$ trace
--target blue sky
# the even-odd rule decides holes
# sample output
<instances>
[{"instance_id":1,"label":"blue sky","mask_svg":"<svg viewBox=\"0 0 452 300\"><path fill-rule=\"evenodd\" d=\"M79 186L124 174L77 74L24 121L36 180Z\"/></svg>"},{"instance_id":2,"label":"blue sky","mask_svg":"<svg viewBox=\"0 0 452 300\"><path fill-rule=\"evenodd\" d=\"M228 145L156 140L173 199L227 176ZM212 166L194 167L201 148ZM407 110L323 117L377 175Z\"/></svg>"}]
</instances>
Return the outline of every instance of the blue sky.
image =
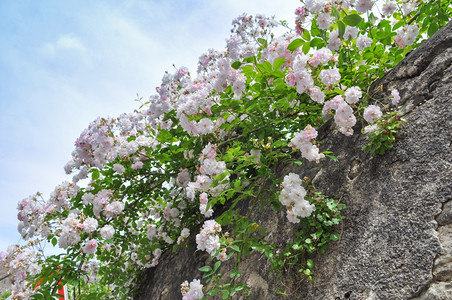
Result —
<instances>
[{"instance_id":1,"label":"blue sky","mask_svg":"<svg viewBox=\"0 0 452 300\"><path fill-rule=\"evenodd\" d=\"M18 201L39 191L47 198L56 185L71 178L65 175L63 167L70 160L75 140L87 125L99 116L116 116L124 112L131 112L139 106L134 100L137 94L146 98L153 94L160 82L165 70L173 70L172 65L187 66L194 75L198 57L210 47L221 51L230 32L232 19L244 12L252 14L263 13L268 16L275 15L277 20L293 21L293 12L300 2L296 0L275 1L271 0L147 0L100 1L0 0L0 7L0 237L0 251L5 250L8 245L19 241L20 237L17 231L16 206Z\"/></svg>"}]
</instances>

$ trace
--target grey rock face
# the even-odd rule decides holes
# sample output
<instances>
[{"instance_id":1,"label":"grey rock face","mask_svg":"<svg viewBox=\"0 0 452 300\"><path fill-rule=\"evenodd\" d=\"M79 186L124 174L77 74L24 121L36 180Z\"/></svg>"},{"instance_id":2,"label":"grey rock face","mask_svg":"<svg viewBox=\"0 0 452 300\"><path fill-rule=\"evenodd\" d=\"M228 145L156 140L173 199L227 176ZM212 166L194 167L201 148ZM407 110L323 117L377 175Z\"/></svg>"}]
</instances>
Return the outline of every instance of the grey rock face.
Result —
<instances>
[{"instance_id":1,"label":"grey rock face","mask_svg":"<svg viewBox=\"0 0 452 300\"><path fill-rule=\"evenodd\" d=\"M366 138L358 133L349 138L337 133L331 121L320 129L321 150L332 150L340 162L325 159L318 164L305 162L302 166L284 165L279 170L281 177L291 172L310 177L314 185L325 194L348 205L344 212L346 218L338 231L342 233L341 239L330 246L326 253L315 256L315 282L300 281L294 274L285 274L279 279L274 272L269 272L269 264L265 256L260 253L253 253L241 263L242 281L250 286L251 299L382 299L452 299L452 95L452 23L446 26L412 53L382 79L376 82L371 89L376 93L375 98L388 97L393 87L399 90L407 121L401 128L394 148L383 156L373 156L360 150L367 142ZM206 264L210 258L204 253L196 252L194 247L164 254L159 265L143 274L143 294L135 299L181 299L180 284L184 281L203 277L198 268ZM277 212L267 209L255 214L256 222L266 228L269 239L281 246L294 235L293 226L287 220L283 211ZM288 296L284 298L276 293L276 287L285 289ZM226 263L220 271L226 275L228 271Z\"/></svg>"},{"instance_id":2,"label":"grey rock face","mask_svg":"<svg viewBox=\"0 0 452 300\"><path fill-rule=\"evenodd\" d=\"M0 270L0 297L4 292L9 291L10 291L11 287L10 280L9 282L8 274L6 271L2 270Z\"/></svg>"}]
</instances>

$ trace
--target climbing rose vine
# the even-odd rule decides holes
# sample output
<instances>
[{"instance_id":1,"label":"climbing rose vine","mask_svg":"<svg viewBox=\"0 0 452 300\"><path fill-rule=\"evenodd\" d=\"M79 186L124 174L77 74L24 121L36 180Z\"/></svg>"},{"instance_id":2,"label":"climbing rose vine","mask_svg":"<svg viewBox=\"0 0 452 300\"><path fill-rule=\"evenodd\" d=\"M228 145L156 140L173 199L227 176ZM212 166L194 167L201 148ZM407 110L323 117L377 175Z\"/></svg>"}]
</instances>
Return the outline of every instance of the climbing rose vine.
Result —
<instances>
[{"instance_id":1,"label":"climbing rose vine","mask_svg":"<svg viewBox=\"0 0 452 300\"><path fill-rule=\"evenodd\" d=\"M0 266L8 270L14 299L52 299L62 284L70 285L79 299L126 299L132 295L137 276L142 269L156 267L165 251L193 245L214 257L213 266L203 266L204 278L189 278L181 284L181 298L198 299L220 293L225 299L248 288L239 279L238 268L231 275L230 285L222 281L218 273L221 263L232 259L237 264L250 250L266 253L275 270L288 264L297 268L299 274L313 280L313 261L303 255L325 250L327 243L339 239L333 228L343 219L340 213L344 205L324 195L298 174L277 175L277 167L281 162L299 164L336 158L317 141L319 127L331 119L340 133L349 136L355 134L359 121L371 142L365 149L380 155L392 147L394 136L402 121L404 97L397 90L387 91L385 99L375 99L368 89L371 83L380 78L409 52L447 23L451 14L450 1L305 0L295 8L295 23L277 22L272 18L244 14L233 20L232 32L224 51L211 50L200 56L196 77L185 67L164 75L157 92L136 111L113 118L98 118L87 127L76 141L72 159L65 167L66 174L73 174L73 180L58 185L48 199L38 193L18 202L19 232L28 245L15 245L0 253ZM301 231L287 245L293 252L279 253L265 238L265 229L240 210L239 201L255 210L266 206L285 210L289 225ZM45 240L62 249L64 253L47 257L33 249ZM287 28L287 33L277 36L273 33L276 26ZM285 254L284 262L277 258Z\"/></svg>"}]
</instances>

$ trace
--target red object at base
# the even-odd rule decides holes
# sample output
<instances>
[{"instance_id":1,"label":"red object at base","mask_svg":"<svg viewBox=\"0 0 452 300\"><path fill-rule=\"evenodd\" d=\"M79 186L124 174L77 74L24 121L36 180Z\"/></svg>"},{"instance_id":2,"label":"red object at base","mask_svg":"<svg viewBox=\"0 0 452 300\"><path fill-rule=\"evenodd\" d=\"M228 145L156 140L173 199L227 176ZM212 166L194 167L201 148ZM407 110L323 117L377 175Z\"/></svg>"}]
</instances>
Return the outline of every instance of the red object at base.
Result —
<instances>
[{"instance_id":1,"label":"red object at base","mask_svg":"<svg viewBox=\"0 0 452 300\"><path fill-rule=\"evenodd\" d=\"M61 286L61 289L58 289L58 294L61 295L63 296L58 299L60 300L65 300L64 293L65 295L65 286L62 286L60 281L58 284L58 286ZM40 286L41 281L45 278L43 278L37 282L35 289Z\"/></svg>"}]
</instances>

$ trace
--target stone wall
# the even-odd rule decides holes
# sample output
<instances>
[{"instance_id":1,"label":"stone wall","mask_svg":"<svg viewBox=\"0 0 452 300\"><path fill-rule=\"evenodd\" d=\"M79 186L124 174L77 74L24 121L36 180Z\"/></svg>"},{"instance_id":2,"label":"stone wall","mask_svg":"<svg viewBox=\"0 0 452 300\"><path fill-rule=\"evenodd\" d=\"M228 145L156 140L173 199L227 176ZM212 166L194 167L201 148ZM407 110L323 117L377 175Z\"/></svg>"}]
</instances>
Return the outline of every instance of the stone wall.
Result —
<instances>
[{"instance_id":1,"label":"stone wall","mask_svg":"<svg viewBox=\"0 0 452 300\"><path fill-rule=\"evenodd\" d=\"M341 239L330 246L326 253L313 257L315 264L315 282L302 281L294 274L286 273L279 279L274 272L269 272L270 264L262 253L253 253L241 263L242 281L250 286L251 299L414 299L435 300L452 299L452 75L452 24L448 24L430 39L410 54L382 79L374 83L371 89L377 98L387 97L393 87L399 90L407 121L402 127L394 148L383 156L373 156L360 149L367 143L366 137L358 133L348 138L339 133L331 121L320 129L321 150L332 150L340 162L325 159L318 164L306 162L301 166L281 165L278 174L282 177L291 171L311 178L315 186L328 196L341 200L347 207L344 212L346 218L341 226L336 229L342 233ZM205 252L195 252L196 246L193 241L191 247L164 254L159 265L143 274L142 295L137 295L135 299L181 299L180 284L184 281L203 277L198 269L210 260ZM283 211L277 212L268 209L253 214L258 223L266 228L270 240L281 246L293 235L294 225L288 222ZM276 294L276 287L286 291L286 297ZM220 267L220 272L228 275L228 264ZM357 124L355 132L361 131Z\"/></svg>"},{"instance_id":2,"label":"stone wall","mask_svg":"<svg viewBox=\"0 0 452 300\"><path fill-rule=\"evenodd\" d=\"M0 297L4 292L9 291L10 291L11 287L11 285L8 277L8 273L4 270L0 270Z\"/></svg>"}]
</instances>

